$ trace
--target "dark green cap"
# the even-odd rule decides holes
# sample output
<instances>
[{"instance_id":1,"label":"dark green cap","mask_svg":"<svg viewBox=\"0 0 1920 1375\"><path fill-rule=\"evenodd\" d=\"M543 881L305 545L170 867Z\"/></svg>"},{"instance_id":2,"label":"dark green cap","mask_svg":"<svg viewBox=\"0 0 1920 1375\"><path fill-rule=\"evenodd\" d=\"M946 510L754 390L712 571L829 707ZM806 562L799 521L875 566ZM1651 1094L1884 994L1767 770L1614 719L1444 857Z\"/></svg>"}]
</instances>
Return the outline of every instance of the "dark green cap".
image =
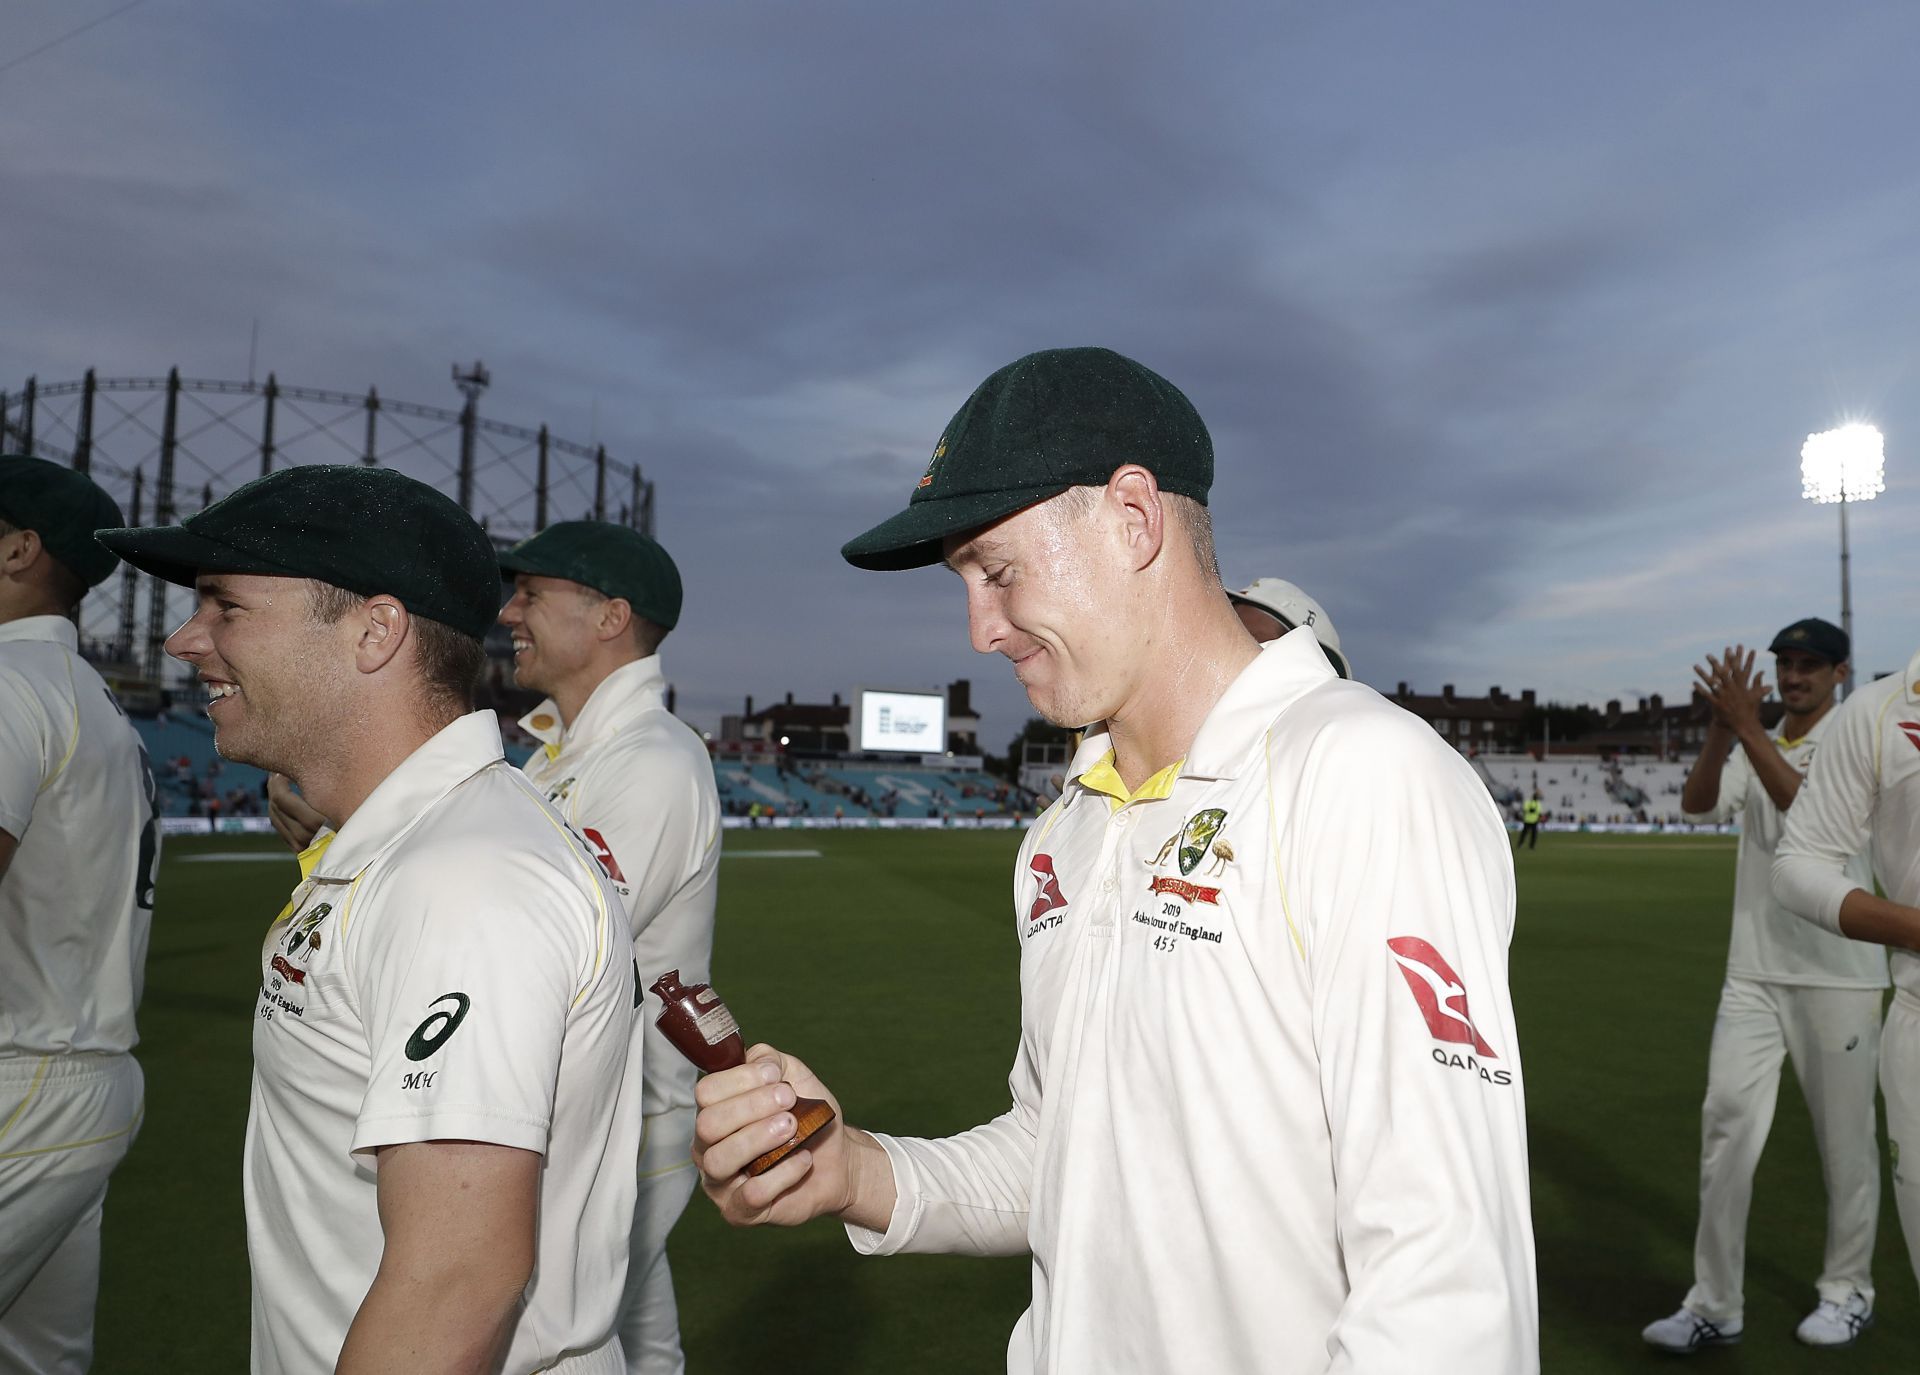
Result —
<instances>
[{"instance_id":1,"label":"dark green cap","mask_svg":"<svg viewBox=\"0 0 1920 1375\"><path fill-rule=\"evenodd\" d=\"M391 595L415 615L438 621L477 639L484 638L500 607L495 549L488 535L455 501L430 486L390 468L361 465L306 465L285 468L251 481L177 525L100 530L98 540L137 567L181 586L192 586L199 572L237 572L313 579L364 596Z\"/></svg>"},{"instance_id":2,"label":"dark green cap","mask_svg":"<svg viewBox=\"0 0 1920 1375\"><path fill-rule=\"evenodd\" d=\"M1769 653L1796 651L1814 654L1836 665L1850 659L1850 640L1844 630L1820 618L1805 618L1786 627L1777 634L1769 647Z\"/></svg>"},{"instance_id":3,"label":"dark green cap","mask_svg":"<svg viewBox=\"0 0 1920 1375\"><path fill-rule=\"evenodd\" d=\"M949 422L905 510L842 546L842 555L854 566L877 570L907 569L941 561L943 538L973 530L1079 485L1104 485L1118 467L1135 462L1153 473L1162 489L1205 503L1213 476L1213 448L1206 427L1185 394L1150 369L1107 348L1080 347L1032 353L996 371L979 386Z\"/></svg>"},{"instance_id":4,"label":"dark green cap","mask_svg":"<svg viewBox=\"0 0 1920 1375\"><path fill-rule=\"evenodd\" d=\"M661 545L640 531L607 522L582 520L552 524L498 556L499 568L507 575L522 573L567 579L594 589L608 597L626 599L635 614L666 630L675 627L682 609L683 589L676 565Z\"/></svg>"},{"instance_id":5,"label":"dark green cap","mask_svg":"<svg viewBox=\"0 0 1920 1375\"><path fill-rule=\"evenodd\" d=\"M125 519L117 503L83 472L38 458L12 455L0 457L0 518L17 528L36 532L46 552L89 587L97 585L117 567L118 559L95 540L93 532L103 525L118 525Z\"/></svg>"}]
</instances>

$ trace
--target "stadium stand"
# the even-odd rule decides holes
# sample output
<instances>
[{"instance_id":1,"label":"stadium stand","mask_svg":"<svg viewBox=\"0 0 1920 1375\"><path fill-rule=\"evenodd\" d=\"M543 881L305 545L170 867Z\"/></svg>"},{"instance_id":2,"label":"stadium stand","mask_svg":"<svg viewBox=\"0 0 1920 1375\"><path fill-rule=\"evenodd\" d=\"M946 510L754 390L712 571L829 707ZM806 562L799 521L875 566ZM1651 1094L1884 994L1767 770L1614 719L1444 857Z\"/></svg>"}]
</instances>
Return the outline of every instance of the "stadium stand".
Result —
<instances>
[{"instance_id":1,"label":"stadium stand","mask_svg":"<svg viewBox=\"0 0 1920 1375\"><path fill-rule=\"evenodd\" d=\"M263 788L267 777L261 769L221 759L214 748L212 724L199 717L183 718L164 713L152 718L133 717L134 728L145 746L154 773L162 817L265 815Z\"/></svg>"},{"instance_id":2,"label":"stadium stand","mask_svg":"<svg viewBox=\"0 0 1920 1375\"><path fill-rule=\"evenodd\" d=\"M1472 762L1497 802L1510 817L1516 816L1526 797L1537 787L1552 823L1590 825L1643 823L1681 825L1680 791L1692 761L1659 761L1631 757L1623 760L1569 754L1538 760L1528 755L1478 757Z\"/></svg>"},{"instance_id":3,"label":"stadium stand","mask_svg":"<svg viewBox=\"0 0 1920 1375\"><path fill-rule=\"evenodd\" d=\"M724 816L747 816L755 811L766 816L828 818L907 818L1032 816L1040 803L1030 792L983 773L951 773L899 765L801 759L773 763L715 760L715 770Z\"/></svg>"}]
</instances>

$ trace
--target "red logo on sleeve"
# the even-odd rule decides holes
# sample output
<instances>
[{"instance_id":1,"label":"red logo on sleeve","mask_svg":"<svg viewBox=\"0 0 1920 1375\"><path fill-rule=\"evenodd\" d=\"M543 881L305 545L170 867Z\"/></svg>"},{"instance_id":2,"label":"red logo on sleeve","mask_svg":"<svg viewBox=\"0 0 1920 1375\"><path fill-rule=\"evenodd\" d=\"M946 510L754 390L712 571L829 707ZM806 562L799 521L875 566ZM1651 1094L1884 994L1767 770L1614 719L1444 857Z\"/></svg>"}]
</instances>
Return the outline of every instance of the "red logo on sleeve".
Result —
<instances>
[{"instance_id":1,"label":"red logo on sleeve","mask_svg":"<svg viewBox=\"0 0 1920 1375\"><path fill-rule=\"evenodd\" d=\"M1039 881L1039 890L1029 911L1028 920L1032 922L1057 909L1067 906L1068 902L1061 889L1051 855L1037 854L1030 862L1030 870Z\"/></svg>"},{"instance_id":2,"label":"red logo on sleeve","mask_svg":"<svg viewBox=\"0 0 1920 1375\"><path fill-rule=\"evenodd\" d=\"M1490 1059L1499 1058L1471 1021L1464 983L1433 946L1419 937L1406 936L1388 939L1388 949L1404 978L1435 1040L1471 1045L1478 1054Z\"/></svg>"},{"instance_id":3,"label":"red logo on sleeve","mask_svg":"<svg viewBox=\"0 0 1920 1375\"><path fill-rule=\"evenodd\" d=\"M1916 748L1920 750L1920 722L1902 721L1897 723L1898 727Z\"/></svg>"},{"instance_id":4,"label":"red logo on sleeve","mask_svg":"<svg viewBox=\"0 0 1920 1375\"><path fill-rule=\"evenodd\" d=\"M616 883L625 884L627 881L606 841L598 831L592 828L583 828L582 834L589 844L594 856L608 876Z\"/></svg>"}]
</instances>

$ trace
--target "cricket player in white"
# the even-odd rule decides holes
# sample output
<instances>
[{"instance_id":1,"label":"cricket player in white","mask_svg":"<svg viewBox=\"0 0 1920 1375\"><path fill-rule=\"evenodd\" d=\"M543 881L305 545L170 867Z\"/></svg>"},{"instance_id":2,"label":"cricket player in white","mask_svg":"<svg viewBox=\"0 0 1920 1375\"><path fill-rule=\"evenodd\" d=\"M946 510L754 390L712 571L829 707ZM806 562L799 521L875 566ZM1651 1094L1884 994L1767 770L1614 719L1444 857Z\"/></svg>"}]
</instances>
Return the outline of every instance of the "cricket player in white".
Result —
<instances>
[{"instance_id":1,"label":"cricket player in white","mask_svg":"<svg viewBox=\"0 0 1920 1375\"><path fill-rule=\"evenodd\" d=\"M632 1375L678 1375L685 1370L666 1242L696 1183L691 1157L697 1071L658 1031L659 998L646 988L659 974L678 968L684 980L709 980L720 848L720 810L713 767L701 738L667 709L658 648L680 617L682 592L678 571L664 549L641 532L602 522L576 521L552 525L501 556L501 567L514 578L514 592L499 615L513 635L516 683L550 695L519 722L543 744L523 766L529 778L585 837L625 904L644 1003L635 1032L644 1038L643 1131L629 1269L619 1331Z\"/></svg>"},{"instance_id":2,"label":"cricket player in white","mask_svg":"<svg viewBox=\"0 0 1920 1375\"><path fill-rule=\"evenodd\" d=\"M1106 349L1032 354L988 378L950 423L907 510L842 550L859 567L894 568L943 561L964 580L974 648L1007 655L1036 709L1057 724L1091 723L1062 797L1037 820L1021 850L1010 894L1021 953L1022 1029L1004 1115L942 1141L879 1136L840 1124L756 1179L741 1167L792 1128L792 1095L829 1092L799 1059L761 1045L743 1066L702 1080L695 1148L708 1194L739 1225L838 1216L861 1252L1032 1253L1033 1298L1007 1349L1011 1375L1322 1375L1524 1375L1539 1368L1521 1064L1506 980L1515 895L1505 833L1487 790L1430 729L1363 686L1340 680L1305 626L1260 648L1222 595L1203 503L1212 474L1211 444L1190 403L1164 379Z\"/></svg>"},{"instance_id":3,"label":"cricket player in white","mask_svg":"<svg viewBox=\"0 0 1920 1375\"><path fill-rule=\"evenodd\" d=\"M518 722L542 743L523 771L583 837L625 904L644 1001L634 1032L644 1044L643 1117L634 1223L619 1334L632 1375L678 1375L685 1368L666 1242L695 1185L691 1156L697 1071L654 1026L660 1002L645 986L669 969L702 983L709 978L720 849L719 801L711 762L700 738L667 709L658 646L679 619L683 594L678 571L664 549L639 531L602 522L575 521L553 524L500 557L515 586L499 618L512 631L517 685L551 694ZM273 820L296 849L304 848L328 823L277 776L271 791Z\"/></svg>"},{"instance_id":4,"label":"cricket player in white","mask_svg":"<svg viewBox=\"0 0 1920 1375\"><path fill-rule=\"evenodd\" d=\"M1775 892L1785 906L1831 932L1892 947L1890 961L1894 992L1881 1040L1880 1081L1885 1100L1893 1189L1910 1259L1920 1278L1920 1101L1920 656L1918 652L1901 672L1857 689L1836 713L1804 787L1788 815L1773 872ZM1848 873L1848 858L1867 845L1884 897Z\"/></svg>"},{"instance_id":5,"label":"cricket player in white","mask_svg":"<svg viewBox=\"0 0 1920 1375\"><path fill-rule=\"evenodd\" d=\"M388 468L292 467L250 483L178 526L106 533L108 545L162 577L195 585L199 609L167 642L207 685L217 744L226 756L288 774L339 830L301 855L302 882L265 934L244 1176L254 1293L252 1369L260 1375L384 1372L619 1372L625 1368L613 1327L624 1278L639 1130L637 1078L628 1074L635 990L625 916L585 844L504 758L494 715L468 709L499 587L491 541L450 499Z\"/></svg>"},{"instance_id":6,"label":"cricket player in white","mask_svg":"<svg viewBox=\"0 0 1920 1375\"><path fill-rule=\"evenodd\" d=\"M158 856L153 783L139 740L102 679L80 656L70 612L118 563L92 536L93 529L122 520L115 504L85 475L35 458L0 457L0 1371L7 1375L79 1375L91 1366L104 1201L111 1172L126 1154L142 1120L143 1077L133 1055Z\"/></svg>"},{"instance_id":7,"label":"cricket player in white","mask_svg":"<svg viewBox=\"0 0 1920 1375\"><path fill-rule=\"evenodd\" d=\"M1818 1300L1795 1334L1809 1346L1849 1345L1872 1320L1874 1291L1870 1270L1881 1196L1874 1099L1886 961L1881 948L1821 931L1779 905L1770 878L1781 831L1831 725L1835 692L1848 673L1849 645L1842 629L1812 618L1788 626L1772 642L1779 692L1786 710L1776 733L1770 735L1759 718L1767 687L1750 651L1735 645L1695 670L1714 714L1705 743L1682 791L1682 808L1690 821L1712 824L1741 819L1727 974L1715 1021L1703 1111L1700 1207L1695 1247L1695 1281L1679 1310L1642 1330L1647 1343L1677 1353L1741 1339L1745 1242L1755 1171L1772 1122L1783 1060L1791 1058L1813 1121L1829 1202L1824 1266L1816 1285ZM1866 855L1854 854L1845 867L1853 883L1872 884Z\"/></svg>"}]
</instances>

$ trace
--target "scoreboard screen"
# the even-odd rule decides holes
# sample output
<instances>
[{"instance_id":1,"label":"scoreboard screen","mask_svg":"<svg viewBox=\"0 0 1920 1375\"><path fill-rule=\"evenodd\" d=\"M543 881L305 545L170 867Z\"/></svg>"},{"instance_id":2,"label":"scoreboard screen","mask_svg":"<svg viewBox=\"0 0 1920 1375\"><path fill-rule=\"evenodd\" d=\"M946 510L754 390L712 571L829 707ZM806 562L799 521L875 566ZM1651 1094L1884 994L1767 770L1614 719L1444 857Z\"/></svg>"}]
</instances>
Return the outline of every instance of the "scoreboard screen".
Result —
<instances>
[{"instance_id":1,"label":"scoreboard screen","mask_svg":"<svg viewBox=\"0 0 1920 1375\"><path fill-rule=\"evenodd\" d=\"M943 694L918 693L865 689L859 693L859 728L856 748L862 752L887 751L940 755L946 748L946 703Z\"/></svg>"}]
</instances>

